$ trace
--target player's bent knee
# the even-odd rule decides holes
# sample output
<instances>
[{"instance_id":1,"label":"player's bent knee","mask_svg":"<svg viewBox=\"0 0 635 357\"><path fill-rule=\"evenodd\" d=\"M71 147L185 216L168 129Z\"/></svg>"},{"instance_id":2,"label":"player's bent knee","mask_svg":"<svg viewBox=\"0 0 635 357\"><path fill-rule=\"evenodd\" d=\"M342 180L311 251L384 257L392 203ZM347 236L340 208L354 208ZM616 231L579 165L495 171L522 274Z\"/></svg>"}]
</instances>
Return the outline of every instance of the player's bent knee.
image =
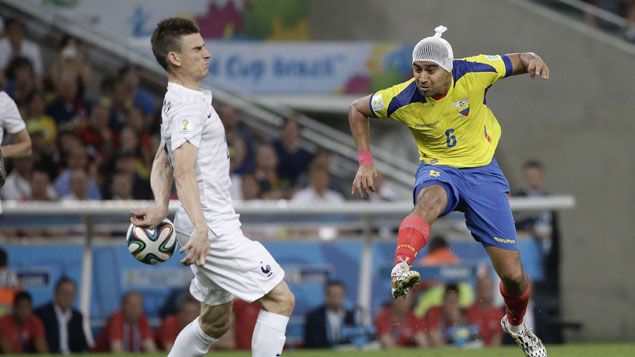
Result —
<instances>
[{"instance_id":1,"label":"player's bent knee","mask_svg":"<svg viewBox=\"0 0 635 357\"><path fill-rule=\"evenodd\" d=\"M517 268L512 268L503 270L500 274L501 280L505 286L510 287L520 288L520 287L523 282L524 273L521 267Z\"/></svg>"},{"instance_id":2,"label":"player's bent knee","mask_svg":"<svg viewBox=\"0 0 635 357\"><path fill-rule=\"evenodd\" d=\"M287 316L290 316L295 306L295 297L286 284L287 283L282 282L271 291L260 299L259 303L263 309L270 312Z\"/></svg>"}]
</instances>

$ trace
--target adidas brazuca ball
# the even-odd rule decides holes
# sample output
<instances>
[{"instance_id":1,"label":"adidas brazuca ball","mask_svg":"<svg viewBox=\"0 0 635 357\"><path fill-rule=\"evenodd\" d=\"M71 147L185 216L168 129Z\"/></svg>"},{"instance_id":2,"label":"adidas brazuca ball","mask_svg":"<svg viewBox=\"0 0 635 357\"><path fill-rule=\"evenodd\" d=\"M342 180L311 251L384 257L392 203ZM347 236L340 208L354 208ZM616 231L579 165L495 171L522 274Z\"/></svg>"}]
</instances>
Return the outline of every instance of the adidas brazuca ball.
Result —
<instances>
[{"instance_id":1,"label":"adidas brazuca ball","mask_svg":"<svg viewBox=\"0 0 635 357\"><path fill-rule=\"evenodd\" d=\"M172 256L176 247L176 236L173 223L168 219L164 219L155 229L147 229L138 227L131 223L127 231L126 238L128 249L135 259L143 263L153 265L164 262Z\"/></svg>"}]
</instances>

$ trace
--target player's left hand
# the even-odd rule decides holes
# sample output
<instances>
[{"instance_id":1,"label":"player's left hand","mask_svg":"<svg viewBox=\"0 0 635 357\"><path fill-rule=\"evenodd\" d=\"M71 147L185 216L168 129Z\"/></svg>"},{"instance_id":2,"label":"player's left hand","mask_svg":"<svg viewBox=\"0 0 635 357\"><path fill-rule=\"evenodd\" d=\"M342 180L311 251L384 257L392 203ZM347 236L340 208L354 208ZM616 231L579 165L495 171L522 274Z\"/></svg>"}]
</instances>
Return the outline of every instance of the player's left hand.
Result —
<instances>
[{"instance_id":1,"label":"player's left hand","mask_svg":"<svg viewBox=\"0 0 635 357\"><path fill-rule=\"evenodd\" d=\"M357 193L362 197L366 196L370 198L370 195L376 191L375 189L374 180L378 174L373 164L360 166L352 184L352 190L351 192L353 195Z\"/></svg>"},{"instance_id":2,"label":"player's left hand","mask_svg":"<svg viewBox=\"0 0 635 357\"><path fill-rule=\"evenodd\" d=\"M153 229L166 218L168 213L167 209L160 207L153 207L131 210L131 215L130 220L134 225L142 228L146 228Z\"/></svg>"},{"instance_id":3,"label":"player's left hand","mask_svg":"<svg viewBox=\"0 0 635 357\"><path fill-rule=\"evenodd\" d=\"M545 80L549 79L549 68L545 62L538 55L534 55L534 56L529 62L527 68L528 74L530 75L531 79L538 78Z\"/></svg>"},{"instance_id":4,"label":"player's left hand","mask_svg":"<svg viewBox=\"0 0 635 357\"><path fill-rule=\"evenodd\" d=\"M210 241L208 237L209 231L206 226L201 228L195 228L191 235L187 244L179 250L181 253L187 253L186 257L181 260L181 264L186 265L196 264L198 266L202 266L205 264L205 260L209 252L210 246Z\"/></svg>"}]
</instances>

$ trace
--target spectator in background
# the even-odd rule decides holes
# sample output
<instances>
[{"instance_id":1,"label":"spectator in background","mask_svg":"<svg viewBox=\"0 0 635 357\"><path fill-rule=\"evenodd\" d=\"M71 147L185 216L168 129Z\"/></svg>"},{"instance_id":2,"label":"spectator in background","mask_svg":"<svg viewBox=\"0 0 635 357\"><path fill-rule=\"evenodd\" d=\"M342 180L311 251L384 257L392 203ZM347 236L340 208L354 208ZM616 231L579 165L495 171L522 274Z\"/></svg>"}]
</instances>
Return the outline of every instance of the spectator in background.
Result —
<instances>
[{"instance_id":1,"label":"spectator in background","mask_svg":"<svg viewBox=\"0 0 635 357\"><path fill-rule=\"evenodd\" d=\"M342 281L328 281L325 286L325 304L313 310L308 313L305 320L304 339L304 347L313 348L332 348L342 344L350 343L342 331L345 326L355 326L356 323L354 311L347 311L344 305L346 294L346 290Z\"/></svg>"},{"instance_id":2,"label":"spectator in background","mask_svg":"<svg viewBox=\"0 0 635 357\"><path fill-rule=\"evenodd\" d=\"M436 235L431 238L427 248L428 252L424 257L419 260L419 264L422 266L455 265L460 264L461 262L460 258L453 253L445 237L441 235Z\"/></svg>"},{"instance_id":3,"label":"spectator in background","mask_svg":"<svg viewBox=\"0 0 635 357\"><path fill-rule=\"evenodd\" d=\"M432 347L439 347L447 345L461 346L473 343L478 343L478 330L469 324L465 311L461 309L459 302L460 299L458 286L454 284L448 284L445 289L443 300L443 304L439 307L434 307L429 309L422 320L422 326L425 333L425 344Z\"/></svg>"},{"instance_id":4,"label":"spectator in background","mask_svg":"<svg viewBox=\"0 0 635 357\"><path fill-rule=\"evenodd\" d=\"M266 145L262 145L258 147L256 154L256 165L254 174L259 184L261 195L260 193L260 198L267 200L283 199L285 192L285 187L279 178L276 170L278 159L275 151L272 146Z\"/></svg>"},{"instance_id":5,"label":"spectator in background","mask_svg":"<svg viewBox=\"0 0 635 357\"><path fill-rule=\"evenodd\" d=\"M29 132L32 142L32 152L31 156L33 161L33 165L40 170L44 171L48 174L49 180L52 178L57 176L60 166L60 156L56 146L58 142L52 143L48 142L45 140L42 132L37 129L30 133Z\"/></svg>"},{"instance_id":6,"label":"spectator in background","mask_svg":"<svg viewBox=\"0 0 635 357\"><path fill-rule=\"evenodd\" d=\"M627 20L625 36L628 41L635 44L635 0L626 0L625 5L626 3L626 20Z\"/></svg>"},{"instance_id":7,"label":"spectator in background","mask_svg":"<svg viewBox=\"0 0 635 357\"><path fill-rule=\"evenodd\" d=\"M89 181L87 173L82 169L78 169L71 170L69 181L70 192L66 195L61 197L61 201L82 201L91 199L88 194L89 192Z\"/></svg>"},{"instance_id":8,"label":"spectator in background","mask_svg":"<svg viewBox=\"0 0 635 357\"><path fill-rule=\"evenodd\" d=\"M163 351L170 351L179 332L188 324L200 315L200 303L188 293L182 295L178 305L178 309L177 313L168 315L163 318L159 327L156 332L156 343L159 349Z\"/></svg>"},{"instance_id":9,"label":"spectator in background","mask_svg":"<svg viewBox=\"0 0 635 357\"><path fill-rule=\"evenodd\" d=\"M131 65L127 65L119 69L117 78L121 85L123 90L127 93L133 106L141 111L141 112L148 120L156 115L157 103L155 97L148 91L140 86L140 79L138 67Z\"/></svg>"},{"instance_id":10,"label":"spectator in background","mask_svg":"<svg viewBox=\"0 0 635 357\"><path fill-rule=\"evenodd\" d=\"M32 201L54 201L58 198L56 193L50 181L49 174L45 171L38 170L34 170L31 177L31 194L29 200Z\"/></svg>"},{"instance_id":11,"label":"spectator in background","mask_svg":"<svg viewBox=\"0 0 635 357\"><path fill-rule=\"evenodd\" d=\"M313 157L312 153L300 146L300 125L295 117L285 118L279 138L273 141L272 145L275 150L278 157L277 173L281 180L285 181L289 187L295 187L298 183L298 179L302 173L306 172Z\"/></svg>"},{"instance_id":12,"label":"spectator in background","mask_svg":"<svg viewBox=\"0 0 635 357\"><path fill-rule=\"evenodd\" d=\"M87 339L83 327L83 317L80 311L73 308L73 304L76 294L76 285L74 281L67 277L62 277L55 283L53 300L49 303L35 310L35 314L40 318L43 323L49 352L67 354L71 353L86 352L89 350Z\"/></svg>"},{"instance_id":13,"label":"spectator in background","mask_svg":"<svg viewBox=\"0 0 635 357\"><path fill-rule=\"evenodd\" d=\"M108 125L109 106L106 101L99 101L92 109L88 118L76 131L76 133L83 143L93 150L104 160L110 159L113 151L113 143L115 135Z\"/></svg>"},{"instance_id":14,"label":"spectator in background","mask_svg":"<svg viewBox=\"0 0 635 357\"><path fill-rule=\"evenodd\" d=\"M122 296L122 305L121 309L110 316L97 341L96 351L101 352L112 352L116 353L129 352L154 352L156 349L149 321L143 311L143 299L140 293L136 292L128 292Z\"/></svg>"},{"instance_id":15,"label":"spectator in background","mask_svg":"<svg viewBox=\"0 0 635 357\"><path fill-rule=\"evenodd\" d=\"M241 137L247 146L247 156L250 157L253 155L253 148L252 146L255 141L253 133L241 121L237 109L230 105L224 104L219 107L218 114L222 122L225 129L228 144L232 142L235 137Z\"/></svg>"},{"instance_id":16,"label":"spectator in background","mask_svg":"<svg viewBox=\"0 0 635 357\"><path fill-rule=\"evenodd\" d=\"M7 78L6 92L21 106L26 103L30 94L34 91L38 90L37 80L30 60L24 57L16 57L9 62L6 71L6 80Z\"/></svg>"},{"instance_id":17,"label":"spectator in background","mask_svg":"<svg viewBox=\"0 0 635 357\"><path fill-rule=\"evenodd\" d=\"M46 105L44 96L44 92L36 90L30 92L26 99L26 124L29 134L33 135L33 133L40 133L47 144L52 145L56 142L57 136L57 125L54 119L45 113L45 109Z\"/></svg>"},{"instance_id":18,"label":"spectator in background","mask_svg":"<svg viewBox=\"0 0 635 357\"><path fill-rule=\"evenodd\" d=\"M541 212L534 212L521 216L517 214L516 221L516 229L521 232L525 232L540 241L545 255L545 274L549 277L557 280L559 276L559 233L557 223L556 211L543 211ZM546 172L543 164L536 160L529 160L523 164L522 173L524 184L524 188L517 192L513 195L521 197L540 197L549 195L544 189Z\"/></svg>"},{"instance_id":19,"label":"spectator in background","mask_svg":"<svg viewBox=\"0 0 635 357\"><path fill-rule=\"evenodd\" d=\"M228 146L230 158L230 171L232 175L232 178L243 175L248 172L253 172L255 166L254 162L250 156L248 156L248 152L247 145L242 137L238 136L233 136L228 142ZM234 183L233 179L231 183Z\"/></svg>"},{"instance_id":20,"label":"spectator in background","mask_svg":"<svg viewBox=\"0 0 635 357\"><path fill-rule=\"evenodd\" d=\"M88 54L85 45L79 40L69 35L65 35L62 39L58 47L58 55L56 61L50 66L49 71L50 88L55 88L55 83L61 82L64 75L67 74L76 81L78 90L78 97L83 99L86 91L89 87L91 83L92 69L88 60Z\"/></svg>"},{"instance_id":21,"label":"spectator in background","mask_svg":"<svg viewBox=\"0 0 635 357\"><path fill-rule=\"evenodd\" d=\"M88 188L85 198L91 200L101 200L102 196L97 182L92 176L88 176L88 172L95 173L94 163L89 163L85 147L80 144L70 144L68 150L70 150L66 159L67 167L64 171L62 171L56 179L54 185L58 196L63 198L72 193L71 180L72 173L78 170L82 171L86 175L85 180L87 180Z\"/></svg>"},{"instance_id":22,"label":"spectator in background","mask_svg":"<svg viewBox=\"0 0 635 357\"><path fill-rule=\"evenodd\" d=\"M515 215L516 228L519 232L523 232L537 239L542 248L543 258L543 274L545 278L541 281L536 280L533 284L535 306L533 306L536 330L543 336L544 343L563 343L562 331L551 322L560 320L560 234L558 224L558 217L556 211L543 211ZM513 194L519 197L539 197L548 195L544 188L547 173L543 164L536 160L529 160L523 163L522 172L524 187Z\"/></svg>"},{"instance_id":23,"label":"spectator in background","mask_svg":"<svg viewBox=\"0 0 635 357\"><path fill-rule=\"evenodd\" d=\"M86 115L85 105L79 97L79 90L75 73L69 72L63 72L59 81L55 83L56 87L56 94L46 108L46 113L55 119L58 127L72 130L81 125L83 119Z\"/></svg>"},{"instance_id":24,"label":"spectator in background","mask_svg":"<svg viewBox=\"0 0 635 357\"><path fill-rule=\"evenodd\" d=\"M260 199L261 194L260 185L256 177L252 172L247 174L243 175L240 181L241 183L241 188L240 199L244 201L255 200Z\"/></svg>"},{"instance_id":25,"label":"spectator in background","mask_svg":"<svg viewBox=\"0 0 635 357\"><path fill-rule=\"evenodd\" d=\"M497 346L501 344L503 333L500 323L501 319L505 313L504 309L500 306L494 306L494 284L488 268L477 276L476 291L476 300L467 310L467 319L469 324L478 328L478 333L481 339L486 346Z\"/></svg>"},{"instance_id":26,"label":"spectator in background","mask_svg":"<svg viewBox=\"0 0 635 357\"><path fill-rule=\"evenodd\" d=\"M47 353L48 350L45 339L44 327L40 319L32 313L32 299L30 293L22 291L16 294L14 298L13 308L13 312L0 318L0 350L5 354L29 352L43 353Z\"/></svg>"},{"instance_id":27,"label":"spectator in background","mask_svg":"<svg viewBox=\"0 0 635 357\"><path fill-rule=\"evenodd\" d=\"M4 71L13 58L20 57L24 57L29 59L33 66L34 71L38 78L37 82L39 82L44 72L42 58L39 45L31 41L24 38L25 32L25 28L24 24L14 19L6 19L5 26L6 37L1 39L0 40L0 70Z\"/></svg>"},{"instance_id":28,"label":"spectator in background","mask_svg":"<svg viewBox=\"0 0 635 357\"><path fill-rule=\"evenodd\" d=\"M306 203L310 204L315 203L339 203L344 201L343 196L338 192L329 189L330 179L330 174L327 167L319 164L312 164L309 170L309 186L295 193L291 202Z\"/></svg>"},{"instance_id":29,"label":"spectator in background","mask_svg":"<svg viewBox=\"0 0 635 357\"><path fill-rule=\"evenodd\" d=\"M134 199L132 187L132 183L133 179L131 175L124 173L117 173L113 175L109 190L111 195L110 200L132 200Z\"/></svg>"},{"instance_id":30,"label":"spectator in background","mask_svg":"<svg viewBox=\"0 0 635 357\"><path fill-rule=\"evenodd\" d=\"M426 346L424 334L419 321L412 311L413 303L413 292L408 292L403 299L390 299L390 303L380 311L375 320L375 325L379 339L383 348L389 348L419 346Z\"/></svg>"},{"instance_id":31,"label":"spectator in background","mask_svg":"<svg viewBox=\"0 0 635 357\"><path fill-rule=\"evenodd\" d=\"M127 117L129 110L133 107L131 94L126 92L126 87L119 76L114 76L110 77L106 77L102 84L103 90L106 91L106 98L110 106L109 121L109 126L114 132L119 133L123 127L127 124Z\"/></svg>"},{"instance_id":32,"label":"spectator in background","mask_svg":"<svg viewBox=\"0 0 635 357\"><path fill-rule=\"evenodd\" d=\"M31 195L31 183L33 167L32 161L30 157L25 157L21 158L12 159L13 169L6 179L5 185L1 188L2 198L8 200L26 201L30 199Z\"/></svg>"},{"instance_id":33,"label":"spectator in background","mask_svg":"<svg viewBox=\"0 0 635 357\"><path fill-rule=\"evenodd\" d=\"M119 134L119 143L118 152L130 152L138 155L140 153L139 132L134 128L126 124L121 130Z\"/></svg>"},{"instance_id":34,"label":"spectator in background","mask_svg":"<svg viewBox=\"0 0 635 357\"><path fill-rule=\"evenodd\" d=\"M141 170L140 168L143 164L141 157L133 152L125 151L113 158L114 172L131 175L133 188L132 190L134 199L140 200L147 199L152 199L152 193L150 189L149 180L140 175Z\"/></svg>"},{"instance_id":35,"label":"spectator in background","mask_svg":"<svg viewBox=\"0 0 635 357\"><path fill-rule=\"evenodd\" d=\"M20 284L16 273L10 270L8 266L8 255L5 250L0 247L0 288L20 288Z\"/></svg>"}]
</instances>

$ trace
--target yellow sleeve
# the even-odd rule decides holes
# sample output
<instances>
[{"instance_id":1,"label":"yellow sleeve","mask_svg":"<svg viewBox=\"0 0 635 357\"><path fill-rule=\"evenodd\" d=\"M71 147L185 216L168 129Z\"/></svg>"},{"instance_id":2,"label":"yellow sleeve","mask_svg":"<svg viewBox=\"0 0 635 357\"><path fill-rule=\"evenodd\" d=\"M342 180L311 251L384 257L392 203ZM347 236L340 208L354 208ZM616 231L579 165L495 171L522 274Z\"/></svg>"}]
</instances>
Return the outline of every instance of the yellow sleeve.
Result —
<instances>
[{"instance_id":1,"label":"yellow sleeve","mask_svg":"<svg viewBox=\"0 0 635 357\"><path fill-rule=\"evenodd\" d=\"M397 102L396 97L414 81L414 78L406 82L401 83L385 89L380 90L372 94L370 100L370 107L372 111L377 118L387 118L396 119L391 117L391 114L400 106Z\"/></svg>"},{"instance_id":2,"label":"yellow sleeve","mask_svg":"<svg viewBox=\"0 0 635 357\"><path fill-rule=\"evenodd\" d=\"M508 56L504 55L485 55L481 54L479 55L465 58L464 60L475 64L476 65L480 64L490 66L495 70L491 71L485 71L488 75L486 77L489 82L488 85L494 84L498 79L508 77L512 72L512 65L511 61ZM479 73L483 71L478 70Z\"/></svg>"}]
</instances>

